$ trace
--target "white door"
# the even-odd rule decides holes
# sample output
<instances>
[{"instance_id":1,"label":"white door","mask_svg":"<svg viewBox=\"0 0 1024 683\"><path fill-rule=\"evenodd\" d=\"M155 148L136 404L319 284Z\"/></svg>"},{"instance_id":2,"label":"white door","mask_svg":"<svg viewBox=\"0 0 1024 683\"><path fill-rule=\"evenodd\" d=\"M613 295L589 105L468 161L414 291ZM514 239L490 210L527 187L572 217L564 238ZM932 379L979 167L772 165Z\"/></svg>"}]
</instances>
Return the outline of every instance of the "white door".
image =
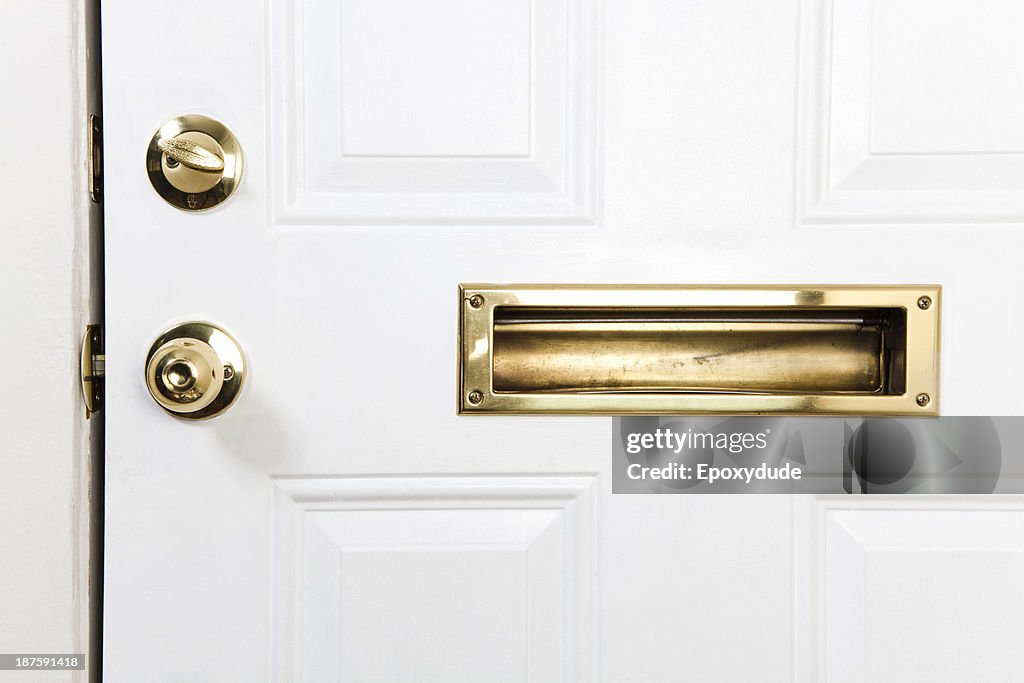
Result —
<instances>
[{"instance_id":1,"label":"white door","mask_svg":"<svg viewBox=\"0 0 1024 683\"><path fill-rule=\"evenodd\" d=\"M1024 318L1016 314L1024 216L1024 7L1015 0L778 0L773 2L636 0L319 0L142 2L103 0L105 146L107 425L104 647L105 681L466 681L1010 681L1020 676L1024 501L1014 498L797 498L782 496L615 496L610 491L610 417L458 417L455 411L457 283L939 283L944 286L941 409L946 416L1020 413ZM142 374L149 346L170 324L209 319L233 333L246 353L250 375L240 401L216 419L194 423L166 415L148 395ZM223 122L240 140L246 169L237 195L207 213L178 210L157 195L146 176L145 151L156 128L182 114L203 114Z\"/></svg>"}]
</instances>

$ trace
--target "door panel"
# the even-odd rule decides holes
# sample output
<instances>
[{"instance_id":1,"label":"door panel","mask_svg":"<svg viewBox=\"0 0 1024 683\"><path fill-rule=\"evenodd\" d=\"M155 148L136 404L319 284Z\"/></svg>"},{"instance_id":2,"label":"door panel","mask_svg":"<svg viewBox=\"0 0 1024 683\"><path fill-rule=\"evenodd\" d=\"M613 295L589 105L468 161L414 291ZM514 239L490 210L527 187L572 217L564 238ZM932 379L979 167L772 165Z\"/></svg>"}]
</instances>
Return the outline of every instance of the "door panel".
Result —
<instances>
[{"instance_id":1,"label":"door panel","mask_svg":"<svg viewBox=\"0 0 1024 683\"><path fill-rule=\"evenodd\" d=\"M1024 660L1012 643L1019 638L1019 626L1012 615L1020 612L1022 595L1015 585L1024 567L1021 503L1008 497L959 500L952 496L899 498L806 497L797 499L795 557L796 600L797 668L794 680L839 682L929 680L1015 680L1024 665Z\"/></svg>"},{"instance_id":2,"label":"door panel","mask_svg":"<svg viewBox=\"0 0 1024 683\"><path fill-rule=\"evenodd\" d=\"M1011 0L943 5L813 0L763 3L588 0L476 3L322 0L158 4L103 0L106 168L107 408L105 667L108 681L532 680L849 681L899 671L899 681L962 680L969 654L948 669L903 670L893 649L857 620L895 615L882 634L915 628L917 653L955 616L966 631L999 617L993 596L975 585L971 605L941 601L959 568L1006 582L1019 541L1006 527L1018 512L996 507L978 517L951 498L929 499L925 519L853 505L807 529L807 508L832 503L778 496L612 496L609 418L456 416L456 287L459 282L662 283L939 283L943 285L942 413L951 415L1019 413L1021 317L1007 314L1021 281L1019 262L1022 176L1017 170L1021 51L1006 48L1019 12ZM151 342L173 322L210 319L235 335L248 356L249 384L236 406L212 421L188 424L166 415L147 395L142 371ZM183 113L202 113L226 123L242 143L247 171L237 195L210 212L186 213L164 203L148 184L144 162L149 138L164 121ZM894 543L901 529L921 529L915 545L890 554L862 550ZM964 525L981 526L993 564L981 566ZM935 578L903 590L924 559L935 562ZM844 551L837 544L851 528L864 529ZM872 564L868 575L852 574L850 559ZM837 661L865 667L858 679Z\"/></svg>"},{"instance_id":3,"label":"door panel","mask_svg":"<svg viewBox=\"0 0 1024 683\"><path fill-rule=\"evenodd\" d=\"M594 677L595 477L573 475L512 477L283 478L275 480L273 541L274 575L271 649L275 658L274 675L281 680L588 680Z\"/></svg>"},{"instance_id":4,"label":"door panel","mask_svg":"<svg viewBox=\"0 0 1024 683\"><path fill-rule=\"evenodd\" d=\"M853 224L1008 223L1024 221L1024 193L1017 179L1024 168L1024 145L1016 121L1024 105L1018 71L1021 61L1016 36L1024 21L1024 9L1017 3L995 0L944 3L940 6L919 0L874 3L855 0L805 3L801 23L797 198L798 223L806 225Z\"/></svg>"},{"instance_id":5,"label":"door panel","mask_svg":"<svg viewBox=\"0 0 1024 683\"><path fill-rule=\"evenodd\" d=\"M274 3L269 48L271 107L273 221L279 225L512 224L518 225L593 224L596 204L597 68L597 6L586 0L409 3L404 0L343 0L339 2L288 2Z\"/></svg>"}]
</instances>

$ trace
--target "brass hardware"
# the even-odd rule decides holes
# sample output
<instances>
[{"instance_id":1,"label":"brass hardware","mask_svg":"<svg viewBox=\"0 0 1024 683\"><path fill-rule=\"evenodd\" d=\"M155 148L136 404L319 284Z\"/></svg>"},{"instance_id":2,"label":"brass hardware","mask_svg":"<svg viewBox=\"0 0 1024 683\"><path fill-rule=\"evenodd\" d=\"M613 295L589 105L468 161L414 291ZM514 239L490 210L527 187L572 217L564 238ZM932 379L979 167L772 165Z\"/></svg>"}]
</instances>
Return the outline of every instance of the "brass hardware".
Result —
<instances>
[{"instance_id":1,"label":"brass hardware","mask_svg":"<svg viewBox=\"0 0 1024 683\"><path fill-rule=\"evenodd\" d=\"M243 165L242 153L236 138L224 125L213 119L200 115L185 115L168 121L154 134L147 152L147 169L152 185L163 198L177 208L194 211L206 210L223 202L236 190L241 180Z\"/></svg>"},{"instance_id":2,"label":"brass hardware","mask_svg":"<svg viewBox=\"0 0 1024 683\"><path fill-rule=\"evenodd\" d=\"M238 397L243 386L246 372L244 356L235 339L223 329L206 322L187 322L175 326L158 337L149 350L145 372L147 387L151 395L164 410L177 417L196 420L216 416L228 408Z\"/></svg>"},{"instance_id":3,"label":"brass hardware","mask_svg":"<svg viewBox=\"0 0 1024 683\"><path fill-rule=\"evenodd\" d=\"M926 393L920 393L916 398L917 404L921 407L926 407L930 402L930 396Z\"/></svg>"},{"instance_id":4,"label":"brass hardware","mask_svg":"<svg viewBox=\"0 0 1024 683\"><path fill-rule=\"evenodd\" d=\"M86 418L90 419L91 415L102 408L104 399L104 384L105 366L104 343L102 326L98 324L87 325L81 348L80 359L80 379L83 397L86 408Z\"/></svg>"},{"instance_id":5,"label":"brass hardware","mask_svg":"<svg viewBox=\"0 0 1024 683\"><path fill-rule=\"evenodd\" d=\"M184 138L188 134L183 134L179 137L159 140L157 144L160 150L168 157L167 162L173 169L173 164L180 163L193 170L208 172L222 172L224 168L224 160L218 153L220 149L218 144L217 151L203 147L200 143ZM172 178L171 183L175 184Z\"/></svg>"},{"instance_id":6,"label":"brass hardware","mask_svg":"<svg viewBox=\"0 0 1024 683\"><path fill-rule=\"evenodd\" d=\"M460 285L460 322L459 413L713 414L785 414L938 415L939 286L777 286L697 287L675 286L501 286ZM930 299L927 309L918 305L921 298Z\"/></svg>"},{"instance_id":7,"label":"brass hardware","mask_svg":"<svg viewBox=\"0 0 1024 683\"><path fill-rule=\"evenodd\" d=\"M101 198L102 178L102 131L100 118L96 115L90 115L88 133L89 157L89 189L90 197L93 202L99 202Z\"/></svg>"},{"instance_id":8,"label":"brass hardware","mask_svg":"<svg viewBox=\"0 0 1024 683\"><path fill-rule=\"evenodd\" d=\"M923 310L927 310L931 305L932 301L930 297L926 296L921 296L918 300L918 307Z\"/></svg>"}]
</instances>

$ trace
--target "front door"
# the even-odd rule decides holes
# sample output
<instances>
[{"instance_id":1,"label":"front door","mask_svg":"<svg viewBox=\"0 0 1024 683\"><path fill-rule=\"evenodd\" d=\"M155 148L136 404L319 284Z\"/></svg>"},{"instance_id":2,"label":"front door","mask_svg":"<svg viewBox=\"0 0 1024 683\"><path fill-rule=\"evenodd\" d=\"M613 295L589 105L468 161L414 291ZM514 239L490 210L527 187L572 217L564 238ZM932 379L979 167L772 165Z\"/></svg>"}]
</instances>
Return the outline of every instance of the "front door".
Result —
<instances>
[{"instance_id":1,"label":"front door","mask_svg":"<svg viewBox=\"0 0 1024 683\"><path fill-rule=\"evenodd\" d=\"M937 283L943 286L942 414L1019 414L1023 321L1016 313L1024 216L1024 56L1019 47L1024 11L1016 0L801 0L763 2L632 0L318 0L141 2L102 1L105 150L107 424L104 629L105 681L249 682L750 681L1010 681L1021 672L1021 499L612 495L610 417L456 415L459 283ZM209 421L172 417L147 392L146 355L163 332L186 321L208 321L231 333L245 355L245 383L237 402ZM219 173L200 139L148 155L160 127L190 114L221 122L239 142L240 181L221 196L199 185L161 197L150 173ZM167 381L188 384L184 367L165 369Z\"/></svg>"}]
</instances>

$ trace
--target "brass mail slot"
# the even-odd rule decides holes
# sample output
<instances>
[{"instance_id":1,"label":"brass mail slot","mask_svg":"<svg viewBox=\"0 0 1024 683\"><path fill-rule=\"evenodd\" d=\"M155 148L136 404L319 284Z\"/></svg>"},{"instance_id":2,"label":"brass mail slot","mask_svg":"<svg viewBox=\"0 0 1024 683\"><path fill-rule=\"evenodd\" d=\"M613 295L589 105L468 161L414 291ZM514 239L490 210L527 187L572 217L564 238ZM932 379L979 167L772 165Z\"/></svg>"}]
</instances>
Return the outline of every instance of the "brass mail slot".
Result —
<instances>
[{"instance_id":1,"label":"brass mail slot","mask_svg":"<svg viewBox=\"0 0 1024 683\"><path fill-rule=\"evenodd\" d=\"M877 287L825 286L717 287L648 286L523 286L460 285L460 413L715 414L844 414L937 415L940 287L934 285Z\"/></svg>"}]
</instances>

